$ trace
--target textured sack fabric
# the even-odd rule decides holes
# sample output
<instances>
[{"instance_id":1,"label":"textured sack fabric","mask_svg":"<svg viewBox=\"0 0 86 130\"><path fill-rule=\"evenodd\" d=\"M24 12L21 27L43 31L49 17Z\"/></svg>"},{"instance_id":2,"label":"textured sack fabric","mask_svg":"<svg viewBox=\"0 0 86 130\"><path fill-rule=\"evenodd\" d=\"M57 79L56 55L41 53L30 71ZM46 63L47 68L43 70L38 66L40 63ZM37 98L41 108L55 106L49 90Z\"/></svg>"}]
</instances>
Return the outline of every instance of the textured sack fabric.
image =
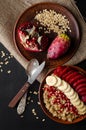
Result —
<instances>
[{"instance_id":1,"label":"textured sack fabric","mask_svg":"<svg viewBox=\"0 0 86 130\"><path fill-rule=\"evenodd\" d=\"M74 15L77 19L79 23L81 29L82 35L81 42L79 47L77 51L73 57L65 64L68 64L73 65L80 62L86 58L86 50L85 52L86 46L86 25L85 21L84 21L82 16L76 5L74 0L4 0L0 0L0 41L13 55L20 63L25 69L26 67L28 63L28 62L24 57L20 55L18 51L16 49L13 42L13 29L16 21L24 10L25 10L32 5L36 3L43 2L48 2L46 1L54 2L58 3L68 8Z\"/></svg>"}]
</instances>

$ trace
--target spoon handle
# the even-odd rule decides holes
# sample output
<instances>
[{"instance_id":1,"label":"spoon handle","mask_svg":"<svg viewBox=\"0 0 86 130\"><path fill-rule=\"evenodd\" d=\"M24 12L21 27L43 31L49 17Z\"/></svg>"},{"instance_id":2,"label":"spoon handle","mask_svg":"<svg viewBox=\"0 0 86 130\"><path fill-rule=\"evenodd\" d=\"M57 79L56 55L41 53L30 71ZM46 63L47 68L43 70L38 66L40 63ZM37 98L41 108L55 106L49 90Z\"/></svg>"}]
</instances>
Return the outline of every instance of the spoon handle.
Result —
<instances>
[{"instance_id":1,"label":"spoon handle","mask_svg":"<svg viewBox=\"0 0 86 130\"><path fill-rule=\"evenodd\" d=\"M25 110L26 104L27 92L26 92L20 100L18 105L17 108L17 112L19 115L23 114L23 113Z\"/></svg>"},{"instance_id":2,"label":"spoon handle","mask_svg":"<svg viewBox=\"0 0 86 130\"><path fill-rule=\"evenodd\" d=\"M30 85L27 81L24 85L19 91L16 95L10 102L8 105L8 106L12 108L15 107L15 106L22 97L26 92L28 89Z\"/></svg>"}]
</instances>

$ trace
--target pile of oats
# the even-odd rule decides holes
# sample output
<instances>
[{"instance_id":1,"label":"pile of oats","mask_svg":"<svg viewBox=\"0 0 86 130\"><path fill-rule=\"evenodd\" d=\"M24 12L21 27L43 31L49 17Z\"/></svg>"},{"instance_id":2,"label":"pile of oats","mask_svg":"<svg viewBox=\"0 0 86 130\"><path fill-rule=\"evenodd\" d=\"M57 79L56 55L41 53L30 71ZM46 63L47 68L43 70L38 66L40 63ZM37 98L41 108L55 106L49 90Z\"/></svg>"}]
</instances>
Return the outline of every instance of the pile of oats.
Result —
<instances>
[{"instance_id":1,"label":"pile of oats","mask_svg":"<svg viewBox=\"0 0 86 130\"><path fill-rule=\"evenodd\" d=\"M52 31L58 34L58 35L64 33L66 33L69 29L70 33L71 31L69 24L69 21L66 17L66 16L56 12L54 10L50 10L44 9L44 10L39 12L39 14L37 11L37 13L34 19L35 19L40 22L41 25L47 28L48 31L47 31L49 34L51 30ZM46 31L44 32L46 33Z\"/></svg>"}]
</instances>

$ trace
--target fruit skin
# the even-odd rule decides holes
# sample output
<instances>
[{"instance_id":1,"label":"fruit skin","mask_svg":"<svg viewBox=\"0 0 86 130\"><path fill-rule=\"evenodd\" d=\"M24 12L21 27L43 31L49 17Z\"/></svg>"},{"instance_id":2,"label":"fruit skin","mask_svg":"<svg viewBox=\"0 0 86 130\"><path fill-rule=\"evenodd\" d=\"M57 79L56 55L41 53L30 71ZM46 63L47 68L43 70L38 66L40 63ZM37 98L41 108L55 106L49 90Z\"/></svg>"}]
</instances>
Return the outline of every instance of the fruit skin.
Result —
<instances>
[{"instance_id":1,"label":"fruit skin","mask_svg":"<svg viewBox=\"0 0 86 130\"><path fill-rule=\"evenodd\" d=\"M61 78L63 70L67 67L65 66L58 66L54 71L54 73L55 75L60 77Z\"/></svg>"},{"instance_id":2,"label":"fruit skin","mask_svg":"<svg viewBox=\"0 0 86 130\"><path fill-rule=\"evenodd\" d=\"M45 34L41 35L39 33L36 26L33 24L29 22L24 22L26 23L21 24L18 29L17 34L18 32L18 37L20 41L20 42L26 50L34 52L38 52L45 51L48 47L48 38Z\"/></svg>"},{"instance_id":3,"label":"fruit skin","mask_svg":"<svg viewBox=\"0 0 86 130\"><path fill-rule=\"evenodd\" d=\"M65 79L69 84L70 79L72 79L75 75L76 77L77 72L76 71L68 75Z\"/></svg>"},{"instance_id":4,"label":"fruit skin","mask_svg":"<svg viewBox=\"0 0 86 130\"><path fill-rule=\"evenodd\" d=\"M70 69L69 71L62 76L62 79L66 80L66 77L70 74L75 73L73 72L75 71Z\"/></svg>"},{"instance_id":5,"label":"fruit skin","mask_svg":"<svg viewBox=\"0 0 86 130\"><path fill-rule=\"evenodd\" d=\"M62 72L61 78L65 73L69 72L70 68L71 67L67 67L65 66Z\"/></svg>"},{"instance_id":6,"label":"fruit skin","mask_svg":"<svg viewBox=\"0 0 86 130\"><path fill-rule=\"evenodd\" d=\"M82 88L84 87L80 88L81 89L77 90L77 92L82 100L82 96L86 96L86 88ZM84 101L83 100L83 102L84 102Z\"/></svg>"},{"instance_id":7,"label":"fruit skin","mask_svg":"<svg viewBox=\"0 0 86 130\"><path fill-rule=\"evenodd\" d=\"M85 88L86 90L86 83L81 83L83 84L80 84L75 88L77 92L80 88L81 89Z\"/></svg>"},{"instance_id":8,"label":"fruit skin","mask_svg":"<svg viewBox=\"0 0 86 130\"><path fill-rule=\"evenodd\" d=\"M54 70L53 74L54 72L54 75L61 77L61 73L64 67L65 66L59 66Z\"/></svg>"},{"instance_id":9,"label":"fruit skin","mask_svg":"<svg viewBox=\"0 0 86 130\"><path fill-rule=\"evenodd\" d=\"M81 96L83 97L81 98L83 102L85 102L86 104L86 94L85 96Z\"/></svg>"},{"instance_id":10,"label":"fruit skin","mask_svg":"<svg viewBox=\"0 0 86 130\"><path fill-rule=\"evenodd\" d=\"M82 88L84 87L80 88L80 89L76 91L78 92L80 96L86 95L86 88Z\"/></svg>"},{"instance_id":11,"label":"fruit skin","mask_svg":"<svg viewBox=\"0 0 86 130\"><path fill-rule=\"evenodd\" d=\"M74 88L78 86L78 85L82 83L86 83L86 78L83 77L78 80L73 84Z\"/></svg>"},{"instance_id":12,"label":"fruit skin","mask_svg":"<svg viewBox=\"0 0 86 130\"><path fill-rule=\"evenodd\" d=\"M58 36L53 40L53 41L48 49L47 58L52 59L57 59L58 58L67 52L70 46L70 39L68 35L66 34L62 34Z\"/></svg>"},{"instance_id":13,"label":"fruit skin","mask_svg":"<svg viewBox=\"0 0 86 130\"><path fill-rule=\"evenodd\" d=\"M72 85L83 76L77 73L73 78L69 80L69 83Z\"/></svg>"}]
</instances>

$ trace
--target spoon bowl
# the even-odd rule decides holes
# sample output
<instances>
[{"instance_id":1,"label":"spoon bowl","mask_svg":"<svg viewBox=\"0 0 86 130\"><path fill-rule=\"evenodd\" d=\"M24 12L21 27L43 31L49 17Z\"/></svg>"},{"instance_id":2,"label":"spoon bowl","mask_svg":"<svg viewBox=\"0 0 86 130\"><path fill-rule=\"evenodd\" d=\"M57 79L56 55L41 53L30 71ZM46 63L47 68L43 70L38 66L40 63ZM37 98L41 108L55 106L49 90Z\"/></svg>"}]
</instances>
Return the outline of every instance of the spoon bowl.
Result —
<instances>
[{"instance_id":1,"label":"spoon bowl","mask_svg":"<svg viewBox=\"0 0 86 130\"><path fill-rule=\"evenodd\" d=\"M36 69L39 65L39 63L37 59L34 59L30 60L30 61L27 66L26 74L31 76L32 75L33 75Z\"/></svg>"}]
</instances>

